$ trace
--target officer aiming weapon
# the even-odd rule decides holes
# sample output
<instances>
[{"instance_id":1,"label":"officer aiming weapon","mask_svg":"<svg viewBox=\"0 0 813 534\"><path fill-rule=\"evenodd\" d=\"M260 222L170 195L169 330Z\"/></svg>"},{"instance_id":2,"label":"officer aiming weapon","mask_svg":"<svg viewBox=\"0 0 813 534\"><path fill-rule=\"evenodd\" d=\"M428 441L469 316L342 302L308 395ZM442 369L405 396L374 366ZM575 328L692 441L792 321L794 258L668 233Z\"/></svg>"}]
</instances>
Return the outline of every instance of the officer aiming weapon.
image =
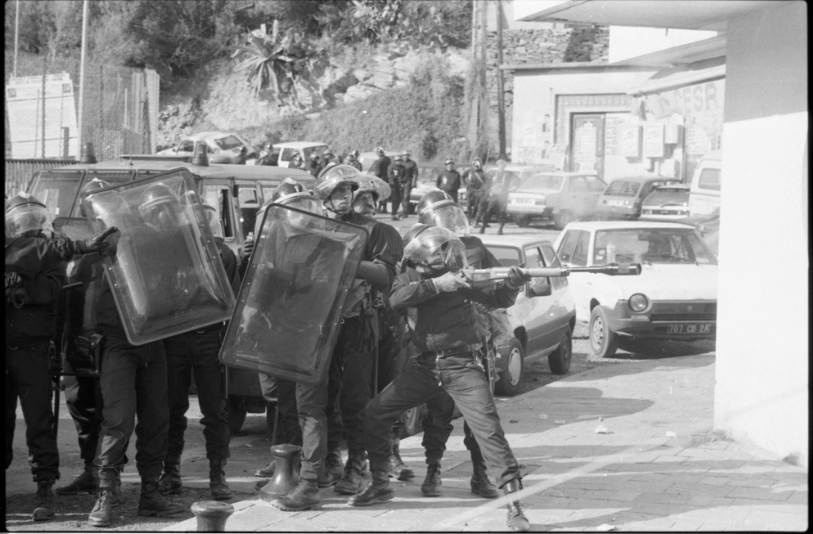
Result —
<instances>
[{"instance_id":1,"label":"officer aiming weapon","mask_svg":"<svg viewBox=\"0 0 813 534\"><path fill-rule=\"evenodd\" d=\"M641 275L641 264L637 263L627 264L614 264L592 267L556 267L534 268L520 268L522 272L532 277L566 277L573 273L588 273L605 274L613 276L620 275ZM498 267L489 269L462 269L460 273L468 283L474 287L485 285L491 281L508 279L510 267Z\"/></svg>"}]
</instances>

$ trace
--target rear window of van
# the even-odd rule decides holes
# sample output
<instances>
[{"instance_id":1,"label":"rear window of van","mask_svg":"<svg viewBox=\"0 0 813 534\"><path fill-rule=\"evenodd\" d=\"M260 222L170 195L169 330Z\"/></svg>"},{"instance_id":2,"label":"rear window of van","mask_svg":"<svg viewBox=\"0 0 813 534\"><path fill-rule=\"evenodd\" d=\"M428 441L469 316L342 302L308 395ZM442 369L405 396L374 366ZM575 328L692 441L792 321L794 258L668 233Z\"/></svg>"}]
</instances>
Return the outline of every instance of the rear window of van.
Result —
<instances>
[{"instance_id":1,"label":"rear window of van","mask_svg":"<svg viewBox=\"0 0 813 534\"><path fill-rule=\"evenodd\" d=\"M701 189L720 191L721 188L720 169L705 168L701 172L698 182L698 188Z\"/></svg>"}]
</instances>

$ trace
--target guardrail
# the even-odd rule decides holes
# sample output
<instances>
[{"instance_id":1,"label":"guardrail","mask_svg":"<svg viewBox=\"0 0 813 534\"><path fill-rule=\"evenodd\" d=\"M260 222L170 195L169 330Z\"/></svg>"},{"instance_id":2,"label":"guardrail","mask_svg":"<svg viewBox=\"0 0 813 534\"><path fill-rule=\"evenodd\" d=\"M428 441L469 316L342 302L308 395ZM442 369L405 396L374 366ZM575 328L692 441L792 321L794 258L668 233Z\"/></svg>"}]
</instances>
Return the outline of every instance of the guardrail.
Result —
<instances>
[{"instance_id":1,"label":"guardrail","mask_svg":"<svg viewBox=\"0 0 813 534\"><path fill-rule=\"evenodd\" d=\"M31 180L36 172L45 169L77 164L78 162L72 159L5 159L5 176L4 183L6 195L12 196L22 191L26 190Z\"/></svg>"}]
</instances>

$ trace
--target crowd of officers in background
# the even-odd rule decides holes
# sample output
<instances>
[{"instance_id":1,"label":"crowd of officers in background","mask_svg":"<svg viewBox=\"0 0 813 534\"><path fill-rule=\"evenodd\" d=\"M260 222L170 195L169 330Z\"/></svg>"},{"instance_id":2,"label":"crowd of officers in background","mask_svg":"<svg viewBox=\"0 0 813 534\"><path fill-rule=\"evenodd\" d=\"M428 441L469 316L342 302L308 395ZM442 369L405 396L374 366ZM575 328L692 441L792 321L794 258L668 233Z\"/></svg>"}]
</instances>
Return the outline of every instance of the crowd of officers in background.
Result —
<instances>
[{"instance_id":1,"label":"crowd of officers in background","mask_svg":"<svg viewBox=\"0 0 813 534\"><path fill-rule=\"evenodd\" d=\"M454 250L478 268L496 265L479 240L469 235L468 222L482 219L484 227L493 205L489 179L477 159L462 177L449 159L432 192L418 204L418 223L403 239L393 227L372 218L376 212L386 213L389 200L393 220L409 214L409 195L417 180L417 166L407 151L390 159L381 146L369 173L362 173L355 151L341 165L330 151L305 164L317 178L313 193L287 178L266 204L285 205L367 228L369 236L351 293L357 297L345 311L326 380L314 386L275 379L281 441L302 446L299 486L271 504L283 510L305 510L320 506L319 491L333 486L335 492L353 496L348 504L361 507L391 500L388 477L408 480L416 475L400 458L401 412L440 394L444 395L424 421L428 474L420 490L427 496L440 496L440 460L451 430L452 411L457 401L466 420L466 445L473 455L472 492L487 499L500 496L487 474L487 465L496 470L499 487L508 495L521 489L519 469L502 431L481 360L487 336L452 323L448 335L435 339L420 324L445 318L444 309L474 316L486 313L471 303L509 307L527 277L515 269L494 295L470 288L449 266L466 264L448 251ZM91 378L64 377L62 385L77 432L84 471L71 482L56 488L57 495L96 494L98 498L87 520L90 526L109 527L113 508L121 501L121 479L131 438L135 431L135 459L141 482L138 515L170 516L186 510L166 496L182 493L181 467L190 377L194 372L210 469L210 488L213 499L226 500L233 496L224 476L230 440L219 353L225 325L216 325L136 347L127 341L107 280L101 278L100 259L109 246L102 235L80 243L54 237L43 202L23 194L6 203L6 469L11 463L17 398L23 407L31 471L37 484L35 522L54 517L53 485L59 477L54 415L50 407L56 309L60 289L65 282L65 262L74 260L100 281L96 328L104 338L99 375ZM236 256L224 243L215 209L208 207L207 216L236 295L255 244L249 239ZM508 527L522 532L530 528L517 499L508 498ZM398 380L423 389L419 396L405 398L386 386ZM456 202L459 188L466 187L469 202L467 214ZM369 451L372 480L362 487ZM90 182L80 197L108 184ZM256 476L271 476L274 464L261 468ZM422 372L434 373L437 381L421 382ZM438 339L459 339L450 346L438 345ZM430 371L406 371L416 364ZM343 462L341 447L347 447L347 459ZM437 258L420 256L429 249ZM266 390L272 382L260 376Z\"/></svg>"}]
</instances>

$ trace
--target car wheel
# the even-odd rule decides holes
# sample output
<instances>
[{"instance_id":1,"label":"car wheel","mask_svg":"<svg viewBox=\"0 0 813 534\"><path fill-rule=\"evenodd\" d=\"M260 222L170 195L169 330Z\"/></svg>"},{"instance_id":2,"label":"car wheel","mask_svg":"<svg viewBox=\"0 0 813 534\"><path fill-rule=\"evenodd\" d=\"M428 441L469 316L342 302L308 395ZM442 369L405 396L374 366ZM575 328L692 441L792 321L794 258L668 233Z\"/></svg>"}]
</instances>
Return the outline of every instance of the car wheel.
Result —
<instances>
[{"instance_id":1,"label":"car wheel","mask_svg":"<svg viewBox=\"0 0 813 534\"><path fill-rule=\"evenodd\" d=\"M519 393L523 372L524 356L521 344L516 338L512 337L508 343L497 348L496 361L496 366L498 377L495 386L495 394L502 396L513 396Z\"/></svg>"},{"instance_id":2,"label":"car wheel","mask_svg":"<svg viewBox=\"0 0 813 534\"><path fill-rule=\"evenodd\" d=\"M548 356L548 361L552 374L562 375L568 372L571 364L572 356L572 335L569 327L563 336L557 349Z\"/></svg>"},{"instance_id":3,"label":"car wheel","mask_svg":"<svg viewBox=\"0 0 813 534\"><path fill-rule=\"evenodd\" d=\"M245 404L245 400L243 396L235 395L229 395L228 400L228 419L229 429L232 436L237 435L241 429L245 420L247 414L247 410Z\"/></svg>"},{"instance_id":4,"label":"car wheel","mask_svg":"<svg viewBox=\"0 0 813 534\"><path fill-rule=\"evenodd\" d=\"M592 353L601 358L613 356L618 348L618 335L610 330L606 308L602 306L596 306L591 313L589 332L590 345Z\"/></svg>"},{"instance_id":5,"label":"car wheel","mask_svg":"<svg viewBox=\"0 0 813 534\"><path fill-rule=\"evenodd\" d=\"M561 211L554 216L554 224L557 229L563 229L569 223L575 220L574 214L570 211Z\"/></svg>"},{"instance_id":6,"label":"car wheel","mask_svg":"<svg viewBox=\"0 0 813 534\"><path fill-rule=\"evenodd\" d=\"M527 215L520 215L515 218L515 221L518 227L523 228L528 227L530 223L531 218Z\"/></svg>"}]
</instances>

